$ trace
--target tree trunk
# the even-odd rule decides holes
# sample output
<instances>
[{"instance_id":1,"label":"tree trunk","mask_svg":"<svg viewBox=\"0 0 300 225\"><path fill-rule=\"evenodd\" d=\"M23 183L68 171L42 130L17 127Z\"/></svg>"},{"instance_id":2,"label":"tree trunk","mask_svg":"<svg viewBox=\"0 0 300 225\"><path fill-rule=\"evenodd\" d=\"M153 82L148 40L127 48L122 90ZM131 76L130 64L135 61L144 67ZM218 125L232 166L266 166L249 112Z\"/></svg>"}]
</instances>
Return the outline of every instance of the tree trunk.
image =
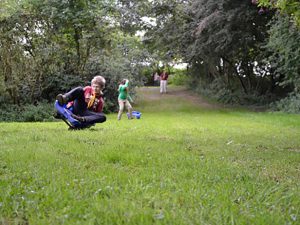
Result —
<instances>
[{"instance_id":1,"label":"tree trunk","mask_svg":"<svg viewBox=\"0 0 300 225\"><path fill-rule=\"evenodd\" d=\"M232 62L224 57L222 57L224 60L225 61L230 65L237 76L240 82L242 87L245 94L248 94L247 89L244 83L237 70L237 69Z\"/></svg>"}]
</instances>

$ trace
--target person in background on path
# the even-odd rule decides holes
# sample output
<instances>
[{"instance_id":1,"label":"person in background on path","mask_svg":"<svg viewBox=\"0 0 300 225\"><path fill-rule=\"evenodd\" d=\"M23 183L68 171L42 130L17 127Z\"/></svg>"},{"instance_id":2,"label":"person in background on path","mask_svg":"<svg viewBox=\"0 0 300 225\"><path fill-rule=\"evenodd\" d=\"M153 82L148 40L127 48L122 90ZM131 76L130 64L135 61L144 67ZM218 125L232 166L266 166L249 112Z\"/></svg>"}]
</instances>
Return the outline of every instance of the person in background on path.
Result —
<instances>
[{"instance_id":1,"label":"person in background on path","mask_svg":"<svg viewBox=\"0 0 300 225\"><path fill-rule=\"evenodd\" d=\"M105 87L106 80L101 76L98 75L93 78L91 82L91 86L82 87L78 87L73 89L67 93L63 94L58 94L56 99L61 106L68 104L67 108L73 107L73 113L72 117L82 123L92 124L97 123L102 123L106 121L106 117L102 111L103 111L104 102L103 97L103 93L102 91Z\"/></svg>"},{"instance_id":2,"label":"person in background on path","mask_svg":"<svg viewBox=\"0 0 300 225\"><path fill-rule=\"evenodd\" d=\"M130 96L129 95L129 90L128 85L129 87L129 80L127 79L123 79L120 84L118 89L119 93L118 100L119 105L118 120L121 120L122 115L124 108L125 105L128 111L129 115L128 119L132 119L132 107L129 101L129 99L132 103L132 100Z\"/></svg>"},{"instance_id":3,"label":"person in background on path","mask_svg":"<svg viewBox=\"0 0 300 225\"><path fill-rule=\"evenodd\" d=\"M160 81L160 77L156 71L153 78L154 80L154 86L159 86Z\"/></svg>"},{"instance_id":4,"label":"person in background on path","mask_svg":"<svg viewBox=\"0 0 300 225\"><path fill-rule=\"evenodd\" d=\"M168 73L164 71L160 74L160 92L161 94L166 93L167 93L167 87Z\"/></svg>"}]
</instances>

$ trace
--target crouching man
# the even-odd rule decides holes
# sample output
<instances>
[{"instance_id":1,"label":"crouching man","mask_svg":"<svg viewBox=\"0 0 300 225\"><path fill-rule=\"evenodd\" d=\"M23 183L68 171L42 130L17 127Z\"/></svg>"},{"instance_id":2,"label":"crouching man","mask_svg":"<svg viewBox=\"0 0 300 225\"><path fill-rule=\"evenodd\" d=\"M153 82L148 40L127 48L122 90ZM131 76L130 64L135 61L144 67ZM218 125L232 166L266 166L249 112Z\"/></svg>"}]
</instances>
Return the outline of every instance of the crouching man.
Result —
<instances>
[{"instance_id":1,"label":"crouching man","mask_svg":"<svg viewBox=\"0 0 300 225\"><path fill-rule=\"evenodd\" d=\"M56 99L61 106L67 104L67 108L72 107L72 117L80 122L84 125L91 125L97 123L102 123L106 121L106 117L102 111L103 111L104 102L103 97L103 93L102 91L105 87L106 80L101 76L95 76L91 82L91 86L82 87L78 87L73 89L67 93L63 94L58 94Z\"/></svg>"}]
</instances>

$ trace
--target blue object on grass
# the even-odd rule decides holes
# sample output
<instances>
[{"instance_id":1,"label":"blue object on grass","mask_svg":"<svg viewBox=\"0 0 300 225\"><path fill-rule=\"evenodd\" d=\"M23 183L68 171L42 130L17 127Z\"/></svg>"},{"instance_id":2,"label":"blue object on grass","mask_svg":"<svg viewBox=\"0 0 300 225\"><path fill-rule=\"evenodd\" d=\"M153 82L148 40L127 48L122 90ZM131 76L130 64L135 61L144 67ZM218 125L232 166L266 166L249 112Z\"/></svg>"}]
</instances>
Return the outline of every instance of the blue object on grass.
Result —
<instances>
[{"instance_id":1,"label":"blue object on grass","mask_svg":"<svg viewBox=\"0 0 300 225\"><path fill-rule=\"evenodd\" d=\"M136 119L140 119L142 113L137 111L132 111L132 116L136 118ZM130 116L130 115L128 112L127 115L128 119Z\"/></svg>"},{"instance_id":2,"label":"blue object on grass","mask_svg":"<svg viewBox=\"0 0 300 225\"><path fill-rule=\"evenodd\" d=\"M83 125L80 122L72 117L72 112L70 110L66 108L66 105L63 106L59 105L58 101L56 99L54 106L55 104L55 107L58 113L62 116L67 120L68 120L73 127L80 127Z\"/></svg>"}]
</instances>

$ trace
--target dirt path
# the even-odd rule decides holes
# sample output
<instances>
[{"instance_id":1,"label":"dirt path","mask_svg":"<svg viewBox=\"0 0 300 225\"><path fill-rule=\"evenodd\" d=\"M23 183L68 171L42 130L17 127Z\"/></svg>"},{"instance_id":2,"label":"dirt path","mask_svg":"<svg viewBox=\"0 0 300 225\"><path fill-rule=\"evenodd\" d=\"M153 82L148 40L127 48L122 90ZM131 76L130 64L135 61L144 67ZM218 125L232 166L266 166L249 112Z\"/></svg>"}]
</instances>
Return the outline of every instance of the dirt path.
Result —
<instances>
[{"instance_id":1,"label":"dirt path","mask_svg":"<svg viewBox=\"0 0 300 225\"><path fill-rule=\"evenodd\" d=\"M225 108L223 105L210 103L204 99L200 96L187 89L184 87L168 87L168 93L166 94L160 94L159 87L141 87L140 89L139 87L139 91L143 96L143 98L151 100L158 100L162 98L170 98L175 97L173 96L179 97L194 104L198 105L203 108L212 109L216 109Z\"/></svg>"},{"instance_id":2,"label":"dirt path","mask_svg":"<svg viewBox=\"0 0 300 225\"><path fill-rule=\"evenodd\" d=\"M159 100L162 98L166 98L179 97L183 99L184 101L188 101L203 108L212 109L221 109L228 108L245 109L250 111L259 112L264 112L268 110L266 107L252 106L236 106L224 105L220 103L211 103L209 102L199 95L198 95L192 91L184 87L168 87L168 93L166 94L161 95L159 91L159 87L142 87L140 88L139 89L140 94L146 100Z\"/></svg>"}]
</instances>

